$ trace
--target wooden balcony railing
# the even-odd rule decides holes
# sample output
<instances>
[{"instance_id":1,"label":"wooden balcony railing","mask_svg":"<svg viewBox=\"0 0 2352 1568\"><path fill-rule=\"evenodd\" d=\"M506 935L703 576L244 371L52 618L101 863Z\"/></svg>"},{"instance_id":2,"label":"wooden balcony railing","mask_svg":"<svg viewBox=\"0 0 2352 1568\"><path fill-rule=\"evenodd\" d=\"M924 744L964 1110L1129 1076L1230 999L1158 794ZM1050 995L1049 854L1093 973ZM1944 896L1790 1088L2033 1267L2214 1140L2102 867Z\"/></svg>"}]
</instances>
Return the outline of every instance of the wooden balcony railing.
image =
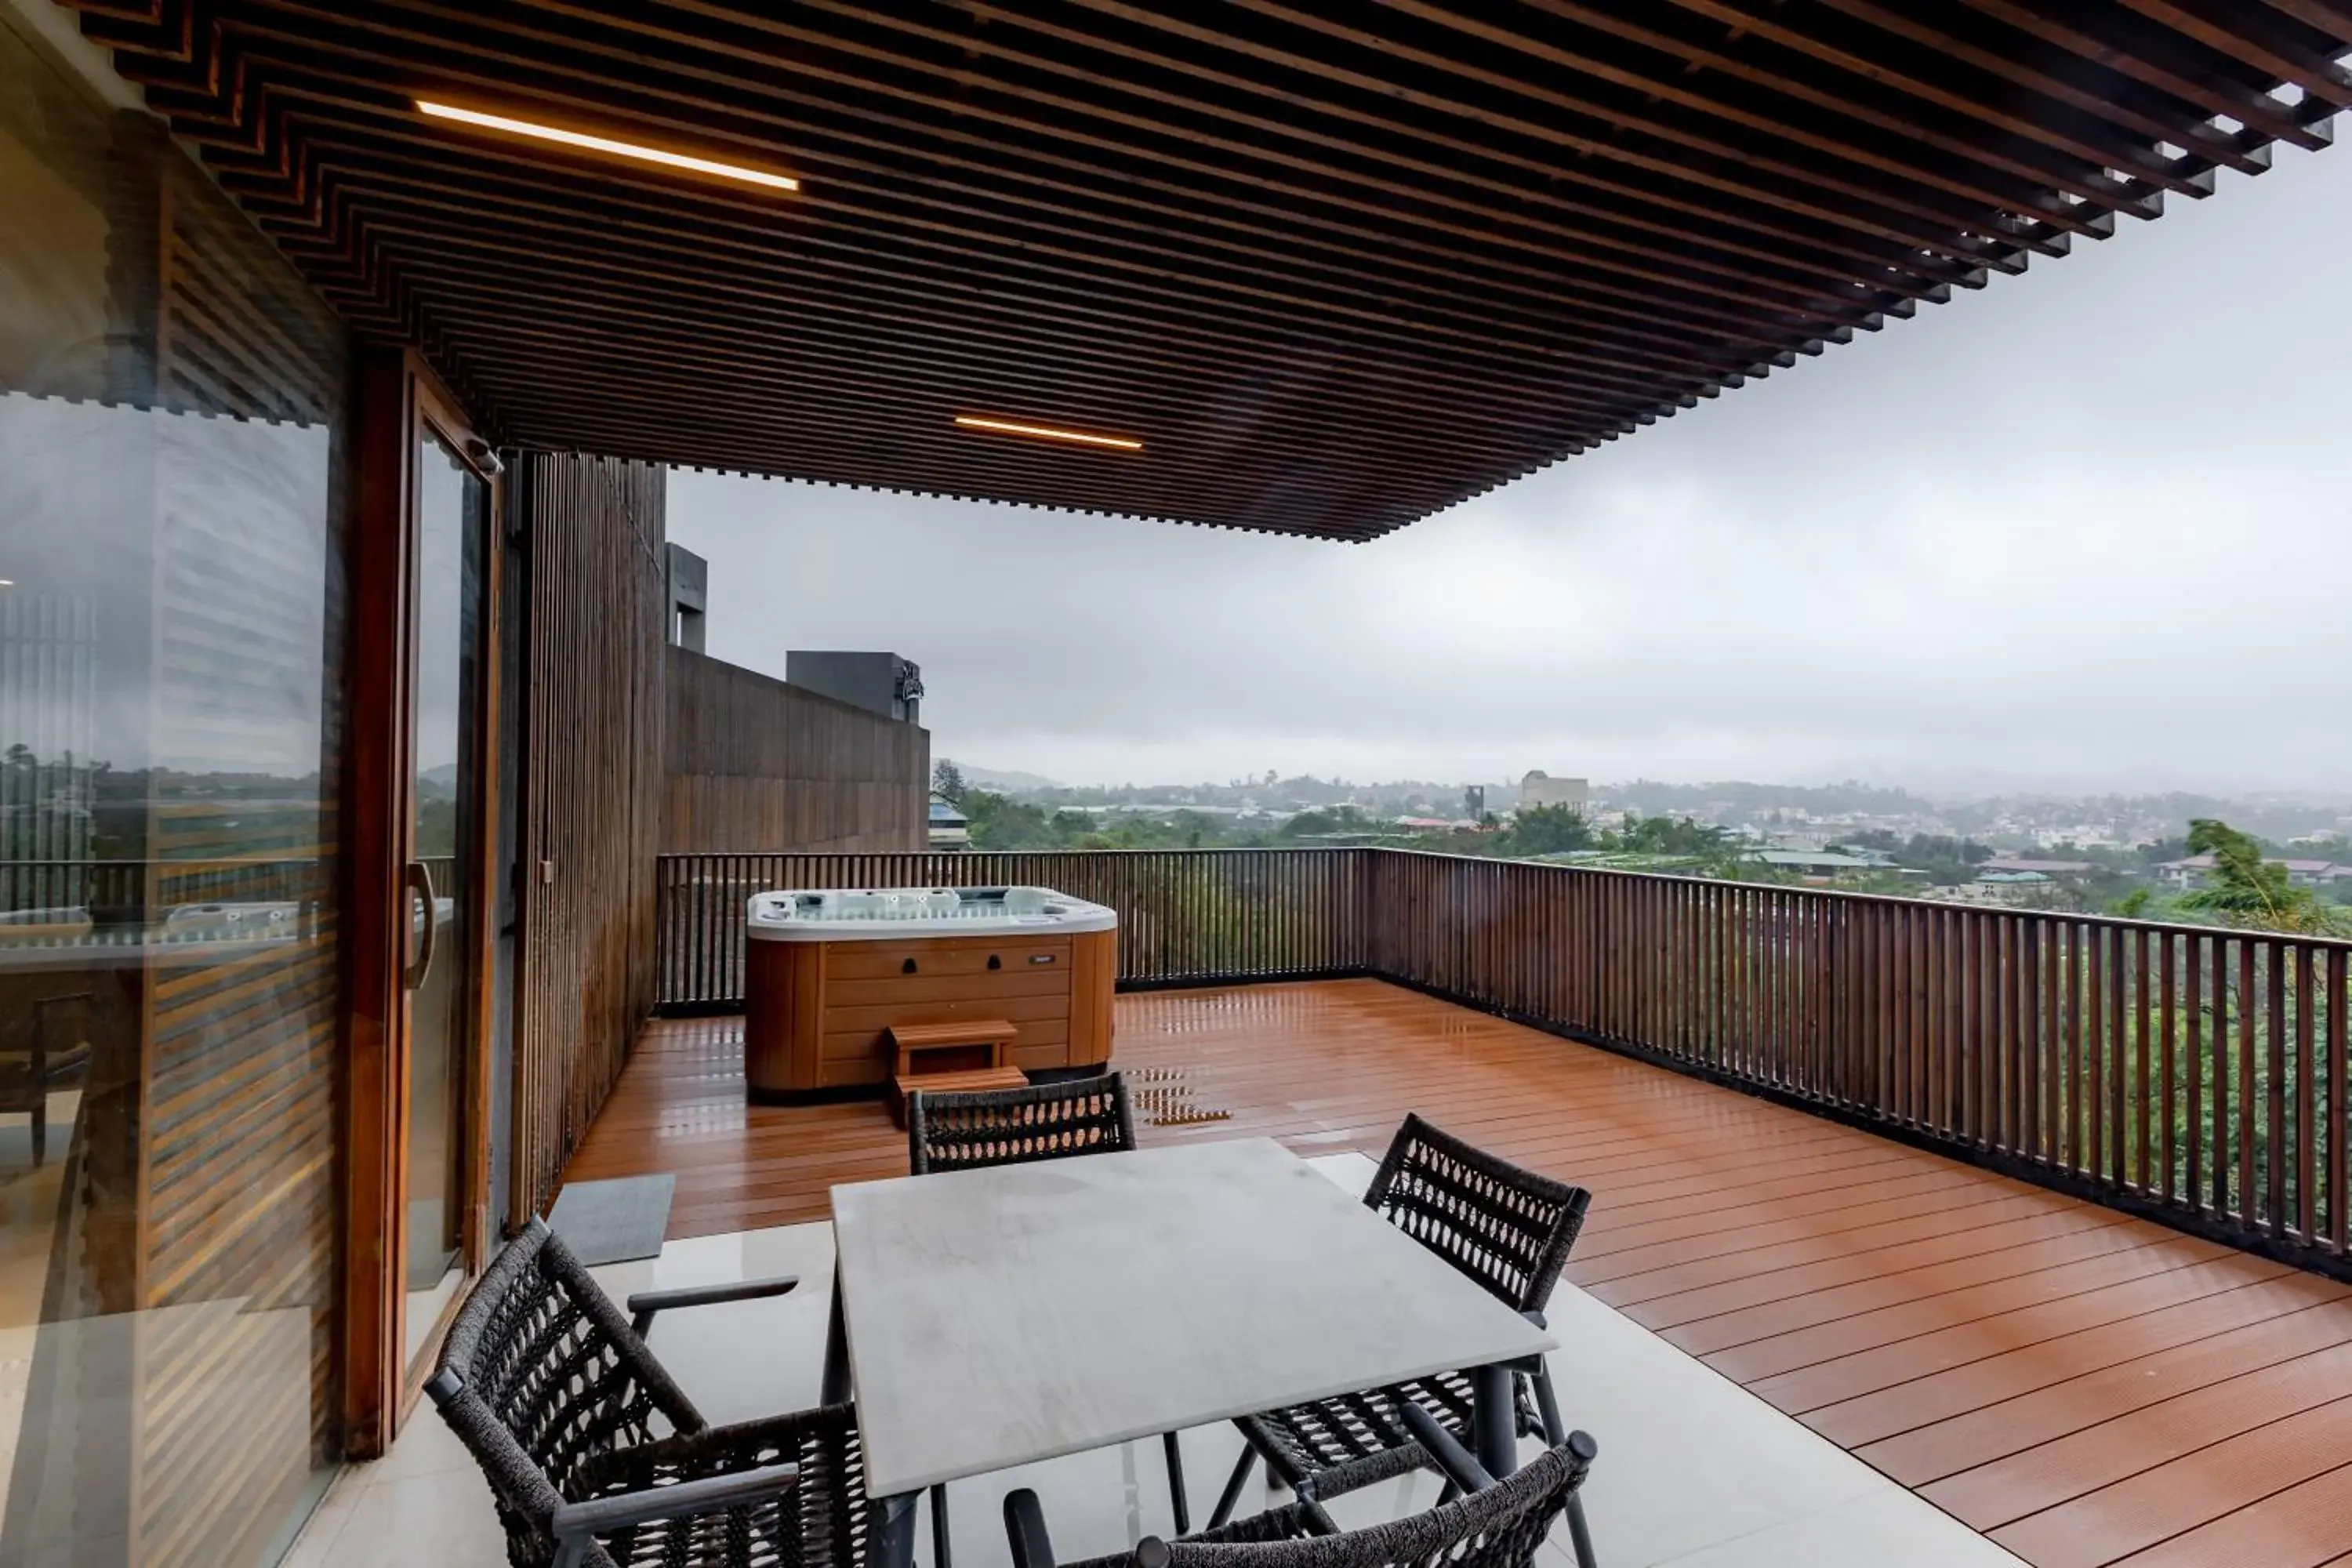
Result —
<instances>
[{"instance_id":1,"label":"wooden balcony railing","mask_svg":"<svg viewBox=\"0 0 2352 1568\"><path fill-rule=\"evenodd\" d=\"M140 917L213 903L319 902L324 895L332 862L321 855L306 858L177 858L147 860L55 859L0 861L0 915L23 918L46 914L117 916L126 911Z\"/></svg>"},{"instance_id":2,"label":"wooden balcony railing","mask_svg":"<svg viewBox=\"0 0 2352 1568\"><path fill-rule=\"evenodd\" d=\"M672 1008L734 1005L740 995L741 904L752 891L781 887L1034 883L1109 904L1122 916L1119 980L1131 987L1369 973L1820 1112L2326 1271L2352 1277L2352 1197L2347 1197L2347 1026L2352 1020L2352 942L1370 848L877 856L667 856L660 874L660 999Z\"/></svg>"},{"instance_id":3,"label":"wooden balcony railing","mask_svg":"<svg viewBox=\"0 0 2352 1568\"><path fill-rule=\"evenodd\" d=\"M1241 850L914 854L707 854L662 856L656 880L656 1002L668 1011L736 1008L742 999L742 928L746 900L761 890L884 886L1041 885L1115 909L1120 917L1118 979L1125 987L1319 977L1365 971L1364 927L1358 915L1368 864L1356 849Z\"/></svg>"}]
</instances>

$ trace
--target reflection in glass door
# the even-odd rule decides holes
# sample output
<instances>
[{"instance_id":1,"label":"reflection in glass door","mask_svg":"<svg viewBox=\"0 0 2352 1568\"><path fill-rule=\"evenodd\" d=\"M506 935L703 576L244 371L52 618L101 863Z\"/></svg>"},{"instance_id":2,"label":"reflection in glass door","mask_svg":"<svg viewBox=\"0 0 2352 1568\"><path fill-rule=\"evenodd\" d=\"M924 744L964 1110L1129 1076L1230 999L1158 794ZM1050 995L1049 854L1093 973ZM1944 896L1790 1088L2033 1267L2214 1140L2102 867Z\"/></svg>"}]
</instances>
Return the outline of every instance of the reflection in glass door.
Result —
<instances>
[{"instance_id":1,"label":"reflection in glass door","mask_svg":"<svg viewBox=\"0 0 2352 1568\"><path fill-rule=\"evenodd\" d=\"M409 989L406 1173L405 1357L413 1366L465 1275L464 1227L470 1187L467 1156L478 1035L477 954L483 755L489 486L436 435L427 432L419 444L416 489L411 750L413 773L407 896L406 984Z\"/></svg>"}]
</instances>

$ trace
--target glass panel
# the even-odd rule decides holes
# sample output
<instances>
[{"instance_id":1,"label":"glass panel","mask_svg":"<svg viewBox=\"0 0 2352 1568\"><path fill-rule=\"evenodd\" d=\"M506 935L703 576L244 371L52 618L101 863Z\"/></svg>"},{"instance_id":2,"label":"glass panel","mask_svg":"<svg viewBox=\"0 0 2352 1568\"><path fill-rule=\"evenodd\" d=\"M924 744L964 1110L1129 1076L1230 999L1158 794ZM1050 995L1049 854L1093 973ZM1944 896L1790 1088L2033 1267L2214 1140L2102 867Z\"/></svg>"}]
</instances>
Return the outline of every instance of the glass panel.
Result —
<instances>
[{"instance_id":1,"label":"glass panel","mask_svg":"<svg viewBox=\"0 0 2352 1568\"><path fill-rule=\"evenodd\" d=\"M483 763L479 724L488 486L438 439L427 435L419 450L413 717L414 799L411 897L407 1290L407 1353L415 1361L461 1279L467 1111L476 1037L473 910L480 858L476 818Z\"/></svg>"},{"instance_id":2,"label":"glass panel","mask_svg":"<svg viewBox=\"0 0 2352 1568\"><path fill-rule=\"evenodd\" d=\"M340 774L347 363L341 329L268 245L143 115L112 110L0 6L0 1563L265 1564L276 1560L321 1492L339 1397L331 1377L338 1260L336 826L332 783Z\"/></svg>"}]
</instances>

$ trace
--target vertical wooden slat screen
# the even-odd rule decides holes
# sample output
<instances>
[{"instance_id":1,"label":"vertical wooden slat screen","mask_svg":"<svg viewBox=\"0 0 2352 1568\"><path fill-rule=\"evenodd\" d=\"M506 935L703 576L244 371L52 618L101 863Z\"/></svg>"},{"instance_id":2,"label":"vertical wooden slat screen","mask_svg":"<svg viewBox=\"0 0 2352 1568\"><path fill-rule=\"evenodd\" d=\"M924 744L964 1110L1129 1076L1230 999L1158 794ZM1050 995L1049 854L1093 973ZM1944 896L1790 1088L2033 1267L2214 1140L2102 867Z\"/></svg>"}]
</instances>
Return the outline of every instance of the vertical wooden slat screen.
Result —
<instances>
[{"instance_id":1,"label":"vertical wooden slat screen","mask_svg":"<svg viewBox=\"0 0 2352 1568\"><path fill-rule=\"evenodd\" d=\"M513 1110L518 1173L509 1219L543 1210L566 1158L614 1082L654 997L654 895L663 770L664 474L651 466L553 454L523 454L511 479L527 578L521 936Z\"/></svg>"},{"instance_id":2,"label":"vertical wooden slat screen","mask_svg":"<svg viewBox=\"0 0 2352 1568\"><path fill-rule=\"evenodd\" d=\"M1242 849L912 855L700 855L661 858L658 1001L671 1009L721 1009L740 1005L742 902L753 892L786 887L1042 884L1113 906L1122 916L1118 976L1123 985L1201 984L1368 973L1979 1158L2020 1175L2111 1199L2298 1260L2347 1270L2347 1040L2352 942L2237 931L1378 849Z\"/></svg>"},{"instance_id":3,"label":"vertical wooden slat screen","mask_svg":"<svg viewBox=\"0 0 2352 1568\"><path fill-rule=\"evenodd\" d=\"M752 851L781 846L835 851L918 851L927 847L930 761L925 730L684 648L664 649L666 700L660 848L666 853Z\"/></svg>"}]
</instances>

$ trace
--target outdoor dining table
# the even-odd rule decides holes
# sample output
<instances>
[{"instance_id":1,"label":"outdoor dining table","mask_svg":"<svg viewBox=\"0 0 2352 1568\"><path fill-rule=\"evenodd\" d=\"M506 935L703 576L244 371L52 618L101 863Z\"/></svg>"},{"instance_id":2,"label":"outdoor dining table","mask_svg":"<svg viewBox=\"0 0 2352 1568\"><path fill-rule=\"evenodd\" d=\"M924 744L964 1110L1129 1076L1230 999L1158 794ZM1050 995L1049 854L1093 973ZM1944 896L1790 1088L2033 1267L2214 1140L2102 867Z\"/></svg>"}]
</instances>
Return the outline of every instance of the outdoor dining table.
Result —
<instances>
[{"instance_id":1,"label":"outdoor dining table","mask_svg":"<svg viewBox=\"0 0 2352 1568\"><path fill-rule=\"evenodd\" d=\"M1475 1371L1476 1457L1497 1478L1515 1467L1510 1363L1554 1348L1554 1339L1271 1139L1251 1137L833 1186L837 1274L826 1399L855 1394L868 1496L877 1501L881 1568L911 1562L915 1501L931 1485L1454 1369Z\"/></svg>"}]
</instances>

